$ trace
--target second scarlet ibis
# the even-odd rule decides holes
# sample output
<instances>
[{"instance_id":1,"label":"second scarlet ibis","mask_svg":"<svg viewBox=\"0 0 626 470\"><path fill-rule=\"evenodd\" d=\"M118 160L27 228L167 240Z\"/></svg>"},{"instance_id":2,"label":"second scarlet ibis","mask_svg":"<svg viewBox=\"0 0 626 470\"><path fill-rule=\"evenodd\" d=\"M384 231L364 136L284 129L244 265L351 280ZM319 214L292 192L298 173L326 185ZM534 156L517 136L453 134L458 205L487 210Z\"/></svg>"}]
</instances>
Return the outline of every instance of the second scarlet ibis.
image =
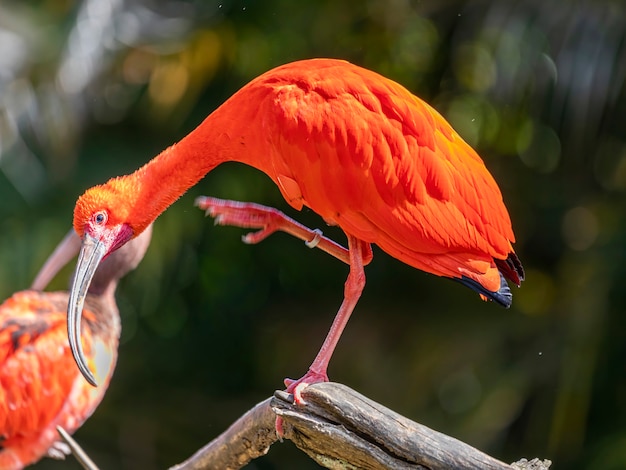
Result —
<instances>
[{"instance_id":1,"label":"second scarlet ibis","mask_svg":"<svg viewBox=\"0 0 626 470\"><path fill-rule=\"evenodd\" d=\"M72 230L47 261L34 282L31 290L19 291L0 305L0 470L17 470L37 461L45 455L60 457L64 454L56 428L60 426L70 433L78 429L97 407L103 398L114 369L120 332L120 318L114 295L119 279L136 267L143 257L150 241L151 226L144 233L117 251L100 265L94 276L86 298L83 314L83 344L89 363L103 387L95 388L86 382L75 367L67 338L66 313L69 296L67 292L40 292L56 274L80 249L80 239Z\"/></svg>"},{"instance_id":2,"label":"second scarlet ibis","mask_svg":"<svg viewBox=\"0 0 626 470\"><path fill-rule=\"evenodd\" d=\"M243 87L207 117L196 129L135 172L87 190L78 200L74 212L74 227L83 240L68 311L70 342L80 369L92 383L96 383L80 351L80 314L83 296L99 261L137 235L190 187L218 165L227 161L241 162L261 170L273 180L288 203L298 210L306 206L320 215L328 224L340 226L347 236L348 248L342 247L272 209L256 205L202 198L198 203L220 223L260 229L245 239L253 244L276 230L285 230L325 250L349 264L344 299L324 343L305 376L298 380L285 380L298 399L298 386L327 380L327 364L365 285L364 265L372 259L371 244L375 244L400 261L433 274L455 279L477 291L483 297L509 307L512 295L504 277L519 285L525 274L512 246L514 238L511 222L499 188L479 156L434 109L399 84L376 73L341 60L313 59L290 63L268 71Z\"/></svg>"}]
</instances>

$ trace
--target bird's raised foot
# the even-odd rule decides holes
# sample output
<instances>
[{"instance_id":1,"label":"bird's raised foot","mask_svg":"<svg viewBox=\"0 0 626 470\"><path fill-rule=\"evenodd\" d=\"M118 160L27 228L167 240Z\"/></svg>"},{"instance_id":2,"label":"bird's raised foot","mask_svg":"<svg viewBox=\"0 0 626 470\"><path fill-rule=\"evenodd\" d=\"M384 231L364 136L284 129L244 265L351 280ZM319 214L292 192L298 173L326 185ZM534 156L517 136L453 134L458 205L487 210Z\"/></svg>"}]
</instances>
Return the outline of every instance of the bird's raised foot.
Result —
<instances>
[{"instance_id":1,"label":"bird's raised foot","mask_svg":"<svg viewBox=\"0 0 626 470\"><path fill-rule=\"evenodd\" d=\"M293 224L299 224L276 209L253 203L248 203L226 200L210 197L200 197L196 199L195 205L204 211L207 216L214 217L216 225L229 225L244 228L259 229L258 231L246 234L241 238L245 243L252 244L256 244L263 240L276 231L281 230L283 226Z\"/></svg>"},{"instance_id":2,"label":"bird's raised foot","mask_svg":"<svg viewBox=\"0 0 626 470\"><path fill-rule=\"evenodd\" d=\"M276 231L283 231L303 240L308 248L318 248L330 254L340 260L349 264L348 250L342 246L324 236L320 229L311 229L299 223L278 210L273 208L254 203L248 203L201 196L196 199L195 205L204 211L207 216L215 217L215 225L227 225L251 229L258 229L258 231L246 234L242 238L243 242L250 244L256 244L263 240ZM371 260L371 250L369 257Z\"/></svg>"}]
</instances>

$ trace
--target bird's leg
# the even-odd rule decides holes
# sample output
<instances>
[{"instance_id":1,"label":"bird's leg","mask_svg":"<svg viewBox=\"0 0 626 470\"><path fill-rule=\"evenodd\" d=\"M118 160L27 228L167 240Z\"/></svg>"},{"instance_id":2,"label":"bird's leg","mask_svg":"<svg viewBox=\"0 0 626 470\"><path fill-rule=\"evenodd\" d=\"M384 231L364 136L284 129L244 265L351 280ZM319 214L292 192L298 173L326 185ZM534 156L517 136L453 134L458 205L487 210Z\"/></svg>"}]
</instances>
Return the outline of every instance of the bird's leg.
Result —
<instances>
[{"instance_id":1,"label":"bird's leg","mask_svg":"<svg viewBox=\"0 0 626 470\"><path fill-rule=\"evenodd\" d=\"M258 243L279 229L305 241L310 248L317 247L350 265L350 271L345 284L343 301L327 335L316 357L305 375L297 380L285 379L286 392L293 394L295 404L304 404L300 392L307 386L315 383L328 381L327 368L338 341L362 293L365 283L364 266L372 260L371 244L348 234L348 249L321 235L320 231L312 230L300 224L276 209L252 203L245 203L208 197L201 197L196 200L196 206L206 211L207 215L214 217L216 224L260 229L259 231L245 235L242 240L247 243ZM282 436L282 420L277 418L276 426L278 434Z\"/></svg>"},{"instance_id":2,"label":"bird's leg","mask_svg":"<svg viewBox=\"0 0 626 470\"><path fill-rule=\"evenodd\" d=\"M347 264L351 263L348 249L322 235L321 230L308 228L276 209L253 203L246 203L209 197L200 197L195 200L195 205L205 211L206 215L214 217L216 225L229 225L244 228L260 229L258 231L246 234L241 238L245 243L252 244L258 243L277 231L284 231L304 241L309 248L318 248ZM371 246L364 243L362 256L363 264L368 264L372 258Z\"/></svg>"},{"instance_id":3,"label":"bird's leg","mask_svg":"<svg viewBox=\"0 0 626 470\"><path fill-rule=\"evenodd\" d=\"M287 392L293 394L294 403L301 405L305 403L301 395L302 390L311 384L328 381L327 369L330 360L341 335L362 293L365 283L363 253L371 253L371 249L368 244L348 234L348 241L350 260L350 271L344 287L344 298L327 335L317 355L305 375L298 380L288 379L284 381ZM284 434L281 417L276 418L276 432L281 439Z\"/></svg>"},{"instance_id":4,"label":"bird's leg","mask_svg":"<svg viewBox=\"0 0 626 470\"><path fill-rule=\"evenodd\" d=\"M65 442L57 442L57 444L61 444L67 447L66 455L73 454L79 464L86 470L99 470L96 465L82 448L66 430L62 426L57 426L57 431Z\"/></svg>"},{"instance_id":5,"label":"bird's leg","mask_svg":"<svg viewBox=\"0 0 626 470\"><path fill-rule=\"evenodd\" d=\"M288 393L293 393L295 404L303 404L300 393L306 386L315 383L328 381L327 368L330 360L341 335L362 293L365 283L363 253L367 252L367 248L363 246L368 244L348 234L350 262L350 271L345 283L344 294L344 299L327 335L317 355L306 374L299 380L285 379Z\"/></svg>"}]
</instances>

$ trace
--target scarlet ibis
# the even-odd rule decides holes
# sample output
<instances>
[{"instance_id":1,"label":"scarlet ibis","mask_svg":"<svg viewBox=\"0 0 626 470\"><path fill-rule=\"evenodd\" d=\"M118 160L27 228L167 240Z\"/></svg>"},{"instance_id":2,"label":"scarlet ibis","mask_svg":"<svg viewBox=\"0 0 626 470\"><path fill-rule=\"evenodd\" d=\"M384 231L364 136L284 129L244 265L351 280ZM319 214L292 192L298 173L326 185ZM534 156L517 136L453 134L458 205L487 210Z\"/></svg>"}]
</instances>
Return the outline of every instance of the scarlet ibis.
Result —
<instances>
[{"instance_id":1,"label":"scarlet ibis","mask_svg":"<svg viewBox=\"0 0 626 470\"><path fill-rule=\"evenodd\" d=\"M65 454L55 427L60 426L72 434L93 412L102 400L114 369L120 332L120 319L114 296L119 279L139 264L150 242L151 230L150 225L142 234L116 252L101 264L94 276L86 300L86 308L83 313L83 344L90 364L103 387L94 388L87 383L75 367L68 342L65 318L69 294L65 292L41 292L48 282L80 249L80 239L72 230L47 261L30 290L18 292L0 305L0 470L20 469L46 456L61 457Z\"/></svg>"},{"instance_id":2,"label":"scarlet ibis","mask_svg":"<svg viewBox=\"0 0 626 470\"><path fill-rule=\"evenodd\" d=\"M272 69L248 83L205 119L194 131L133 173L87 190L78 200L74 212L74 227L83 240L68 311L70 342L80 369L90 382L95 383L79 347L81 300L99 261L137 235L182 194L222 162L237 161L259 169L271 178L289 204L298 210L305 206L322 216L326 223L339 226L347 234L347 249L302 226L276 210L256 205L202 198L197 204L216 218L216 223L261 229L243 239L253 244L276 230L284 230L320 247L349 264L343 301L327 337L307 373L299 380L286 379L287 390L293 392L298 402L301 386L327 380L327 366L338 340L366 282L363 267L372 259L371 243L399 260L429 273L458 280L481 295L508 307L513 297L504 277L519 285L525 275L513 248L514 236L510 219L498 186L478 155L452 128L438 112L397 83L374 72L337 59L314 59L294 62Z\"/></svg>"}]
</instances>

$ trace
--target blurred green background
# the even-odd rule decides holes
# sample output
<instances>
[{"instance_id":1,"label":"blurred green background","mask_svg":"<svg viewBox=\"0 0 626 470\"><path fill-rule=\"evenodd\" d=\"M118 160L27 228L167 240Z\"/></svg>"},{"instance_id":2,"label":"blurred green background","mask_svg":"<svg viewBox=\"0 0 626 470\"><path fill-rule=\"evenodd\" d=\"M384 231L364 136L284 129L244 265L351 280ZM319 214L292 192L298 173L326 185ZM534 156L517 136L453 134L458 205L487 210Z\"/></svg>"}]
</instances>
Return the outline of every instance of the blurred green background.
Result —
<instances>
[{"instance_id":1,"label":"blurred green background","mask_svg":"<svg viewBox=\"0 0 626 470\"><path fill-rule=\"evenodd\" d=\"M407 267L376 249L374 260L366 269L368 284L331 363L329 376L414 420L465 441L507 462L533 456L552 459L558 469L626 469L626 330L624 326L626 218L626 7L619 1L482 1L440 0L296 1L4 0L0 12L0 298L27 287L49 253L70 227L74 202L87 187L131 171L186 134L239 87L273 66L307 57L341 57L393 78L435 106L483 157L501 187L517 233L516 249L528 272L510 311L482 302L469 289ZM347 266L281 233L254 247L240 243L241 229L217 227L192 205L195 196L202 194L274 205L314 228L324 223L311 211L293 214L267 176L237 164L220 166L157 220L152 244L141 266L123 281L117 293L124 327L116 372L104 402L76 436L102 469L161 469L180 462L227 427L235 418L282 386L284 376L301 377L314 356L341 301ZM287 441L248 467L253 469L318 468ZM75 462L58 463L45 460L37 469L79 468ZM52 289L66 289L71 265L53 282ZM342 232L324 228L327 234L344 243Z\"/></svg>"}]
</instances>

